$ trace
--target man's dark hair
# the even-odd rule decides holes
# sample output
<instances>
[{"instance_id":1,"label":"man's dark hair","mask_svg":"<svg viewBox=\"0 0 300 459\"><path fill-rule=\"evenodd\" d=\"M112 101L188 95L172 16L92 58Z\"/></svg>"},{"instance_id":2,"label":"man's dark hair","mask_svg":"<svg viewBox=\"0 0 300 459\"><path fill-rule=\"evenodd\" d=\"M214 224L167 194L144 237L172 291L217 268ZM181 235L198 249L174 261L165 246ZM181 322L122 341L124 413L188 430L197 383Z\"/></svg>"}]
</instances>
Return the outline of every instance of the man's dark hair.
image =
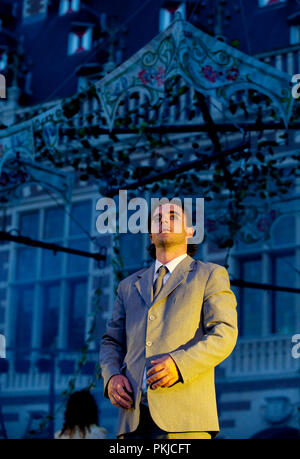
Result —
<instances>
[{"instance_id":1,"label":"man's dark hair","mask_svg":"<svg viewBox=\"0 0 300 459\"><path fill-rule=\"evenodd\" d=\"M184 208L184 204L182 204L179 200L175 198L170 198L169 202L163 203L165 202L159 202L154 206L150 210L148 214L148 230L150 235L151 233L151 227L152 217L154 213L154 212L157 208L158 207L164 204L172 204L177 205L182 208L183 212L187 218L191 221L191 217L187 209ZM196 253L198 249L198 245L196 244L189 244L188 242L187 247L187 254L193 257ZM151 243L147 248L147 250L150 255L153 259L156 259L156 250L155 245ZM171 201L173 200L174 202Z\"/></svg>"}]
</instances>

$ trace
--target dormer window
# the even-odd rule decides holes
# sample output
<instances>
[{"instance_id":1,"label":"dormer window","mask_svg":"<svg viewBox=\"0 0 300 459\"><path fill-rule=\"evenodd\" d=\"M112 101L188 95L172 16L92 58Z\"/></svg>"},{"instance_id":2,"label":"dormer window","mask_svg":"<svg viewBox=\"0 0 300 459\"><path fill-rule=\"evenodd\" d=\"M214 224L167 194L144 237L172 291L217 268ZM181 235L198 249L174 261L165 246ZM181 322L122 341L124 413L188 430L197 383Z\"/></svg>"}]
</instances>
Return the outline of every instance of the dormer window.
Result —
<instances>
[{"instance_id":1,"label":"dormer window","mask_svg":"<svg viewBox=\"0 0 300 459\"><path fill-rule=\"evenodd\" d=\"M274 5L285 2L287 0L259 0L259 6L262 7Z\"/></svg>"},{"instance_id":2,"label":"dormer window","mask_svg":"<svg viewBox=\"0 0 300 459\"><path fill-rule=\"evenodd\" d=\"M79 11L80 5L80 0L60 0L59 15L63 15L74 12Z\"/></svg>"},{"instance_id":3,"label":"dormer window","mask_svg":"<svg viewBox=\"0 0 300 459\"><path fill-rule=\"evenodd\" d=\"M166 29L173 21L175 17L176 12L180 12L183 19L185 19L185 3L183 3L176 1L168 1L164 3L164 6L160 9L159 18L159 30L162 31Z\"/></svg>"},{"instance_id":4,"label":"dormer window","mask_svg":"<svg viewBox=\"0 0 300 459\"><path fill-rule=\"evenodd\" d=\"M0 49L0 72L5 70L7 66L7 62L8 58L7 53L5 49Z\"/></svg>"},{"instance_id":5,"label":"dormer window","mask_svg":"<svg viewBox=\"0 0 300 459\"><path fill-rule=\"evenodd\" d=\"M91 49L92 39L92 25L74 25L71 32L69 34L68 51L68 55L72 55L77 54L84 51L88 51Z\"/></svg>"},{"instance_id":6,"label":"dormer window","mask_svg":"<svg viewBox=\"0 0 300 459\"><path fill-rule=\"evenodd\" d=\"M290 28L290 43L291 45L298 44L300 43L300 25L292 25Z\"/></svg>"}]
</instances>

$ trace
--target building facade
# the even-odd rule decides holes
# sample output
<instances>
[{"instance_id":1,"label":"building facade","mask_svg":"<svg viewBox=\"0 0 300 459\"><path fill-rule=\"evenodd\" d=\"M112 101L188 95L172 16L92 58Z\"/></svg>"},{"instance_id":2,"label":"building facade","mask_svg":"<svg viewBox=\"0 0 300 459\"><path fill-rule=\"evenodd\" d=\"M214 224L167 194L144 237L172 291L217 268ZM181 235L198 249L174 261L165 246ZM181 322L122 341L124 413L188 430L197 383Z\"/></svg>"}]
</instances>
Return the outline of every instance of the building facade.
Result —
<instances>
[{"instance_id":1,"label":"building facade","mask_svg":"<svg viewBox=\"0 0 300 459\"><path fill-rule=\"evenodd\" d=\"M76 388L85 387L94 381L94 393L100 409L100 424L107 428L110 437L114 437L117 410L102 396L102 381L94 378L95 364L98 360L99 341L113 306L115 281L113 266L112 234L99 235L96 228L98 191L97 186L76 177L71 201L67 203L60 197L36 184L22 185L20 197L12 204L3 202L0 229L30 238L88 252L97 252L103 246L107 251L106 265L102 266L93 259L5 241L0 244L0 332L6 339L6 359L0 359L0 435L10 438L37 437L40 424L49 413L56 416L52 431L60 429L63 419L63 392L67 389L86 339L92 336L85 364L76 381ZM0 10L0 72L6 76L7 100L0 100L0 120L3 128L22 122L101 78L120 63L125 61L173 21L177 11L190 22L207 33L219 36L230 43L237 39L241 50L291 75L300 73L300 4L286 0L229 1L183 2L146 1L100 2L76 0L28 1L19 2L7 1L2 3ZM256 435L269 436L294 436L299 429L298 408L300 404L300 367L293 337L300 332L299 293L232 286L238 301L239 339L233 354L216 369L216 380L221 433L222 438L250 438ZM250 244L240 241L234 245L229 258L230 279L241 279L251 282L299 288L300 245L299 178L295 178L293 188L284 200L276 202L277 217L271 228L270 238ZM120 240L120 252L128 275L151 262L147 251L148 235L124 234ZM205 237L195 257L224 265L226 253ZM294 129L289 136L289 145L284 140L276 152L288 158L299 150L300 134ZM184 109L176 113L176 106L169 111L169 120L174 124L187 122ZM190 145L189 135L176 134L173 139L180 145ZM281 140L282 131L268 132L267 138ZM86 101L82 109L86 114L96 109ZM199 135L193 133L193 139L199 142ZM96 324L90 335L90 329L95 318ZM100 297L95 298L95 289L99 290Z\"/></svg>"}]
</instances>

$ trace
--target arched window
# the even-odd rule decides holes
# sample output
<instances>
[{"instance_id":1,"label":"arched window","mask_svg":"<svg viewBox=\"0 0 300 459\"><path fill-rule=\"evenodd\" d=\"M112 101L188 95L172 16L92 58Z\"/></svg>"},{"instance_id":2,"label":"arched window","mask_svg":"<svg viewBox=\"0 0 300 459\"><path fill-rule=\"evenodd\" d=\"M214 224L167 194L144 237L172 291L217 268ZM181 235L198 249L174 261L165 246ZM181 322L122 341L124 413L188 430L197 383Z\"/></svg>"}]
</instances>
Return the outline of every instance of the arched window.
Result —
<instances>
[{"instance_id":1,"label":"arched window","mask_svg":"<svg viewBox=\"0 0 300 459\"><path fill-rule=\"evenodd\" d=\"M59 14L62 15L74 12L79 10L80 6L80 0L62 0L60 1Z\"/></svg>"},{"instance_id":2,"label":"arched window","mask_svg":"<svg viewBox=\"0 0 300 459\"><path fill-rule=\"evenodd\" d=\"M163 31L174 21L175 15L176 12L180 12L183 19L185 18L185 3L176 1L167 1L160 10L159 21L159 31Z\"/></svg>"}]
</instances>

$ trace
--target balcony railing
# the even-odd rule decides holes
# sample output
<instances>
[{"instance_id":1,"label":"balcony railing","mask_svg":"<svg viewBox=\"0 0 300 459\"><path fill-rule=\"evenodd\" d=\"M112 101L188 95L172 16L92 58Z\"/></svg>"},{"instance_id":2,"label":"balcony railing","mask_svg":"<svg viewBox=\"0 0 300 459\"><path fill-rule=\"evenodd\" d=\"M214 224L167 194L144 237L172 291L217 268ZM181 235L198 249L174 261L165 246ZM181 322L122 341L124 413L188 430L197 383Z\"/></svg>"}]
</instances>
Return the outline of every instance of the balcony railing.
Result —
<instances>
[{"instance_id":1,"label":"balcony railing","mask_svg":"<svg viewBox=\"0 0 300 459\"><path fill-rule=\"evenodd\" d=\"M264 62L271 65L277 69L292 75L300 73L300 44L296 44L298 45L293 45L282 49L261 53L254 56Z\"/></svg>"},{"instance_id":2,"label":"balcony railing","mask_svg":"<svg viewBox=\"0 0 300 459\"><path fill-rule=\"evenodd\" d=\"M6 360L8 368L4 368L4 359L0 359L0 383L1 391L12 393L25 390L48 390L51 383L55 385L55 390L65 390L76 369L76 364L81 355L77 352L71 351L57 351L51 356L34 351L27 356L20 357L13 351L8 351ZM219 367L225 371L226 378L239 378L281 376L291 376L300 372L300 359L292 356L292 347L296 344L292 342L291 336L276 336L248 339L240 338L232 354ZM95 376L95 366L98 361L98 351L88 351L87 362L78 375L76 383L82 387L87 386Z\"/></svg>"},{"instance_id":3,"label":"balcony railing","mask_svg":"<svg viewBox=\"0 0 300 459\"><path fill-rule=\"evenodd\" d=\"M244 377L282 375L290 376L300 371L300 358L294 358L292 355L292 347L296 344L292 342L291 336L281 336L276 336L251 339L240 338L231 356L224 361L221 366L225 371L226 378L235 377Z\"/></svg>"},{"instance_id":4,"label":"balcony railing","mask_svg":"<svg viewBox=\"0 0 300 459\"><path fill-rule=\"evenodd\" d=\"M80 352L59 350L51 352L43 352L36 350L26 353L22 352L22 355L12 350L7 350L6 359L0 359L0 386L2 394L7 392L12 393L24 390L48 390L51 384L54 386L55 390L66 390L69 382L75 373L78 362L81 356ZM87 352L87 359L77 376L76 385L83 387L87 386L95 376L96 365L98 361L99 352L95 350Z\"/></svg>"}]
</instances>

